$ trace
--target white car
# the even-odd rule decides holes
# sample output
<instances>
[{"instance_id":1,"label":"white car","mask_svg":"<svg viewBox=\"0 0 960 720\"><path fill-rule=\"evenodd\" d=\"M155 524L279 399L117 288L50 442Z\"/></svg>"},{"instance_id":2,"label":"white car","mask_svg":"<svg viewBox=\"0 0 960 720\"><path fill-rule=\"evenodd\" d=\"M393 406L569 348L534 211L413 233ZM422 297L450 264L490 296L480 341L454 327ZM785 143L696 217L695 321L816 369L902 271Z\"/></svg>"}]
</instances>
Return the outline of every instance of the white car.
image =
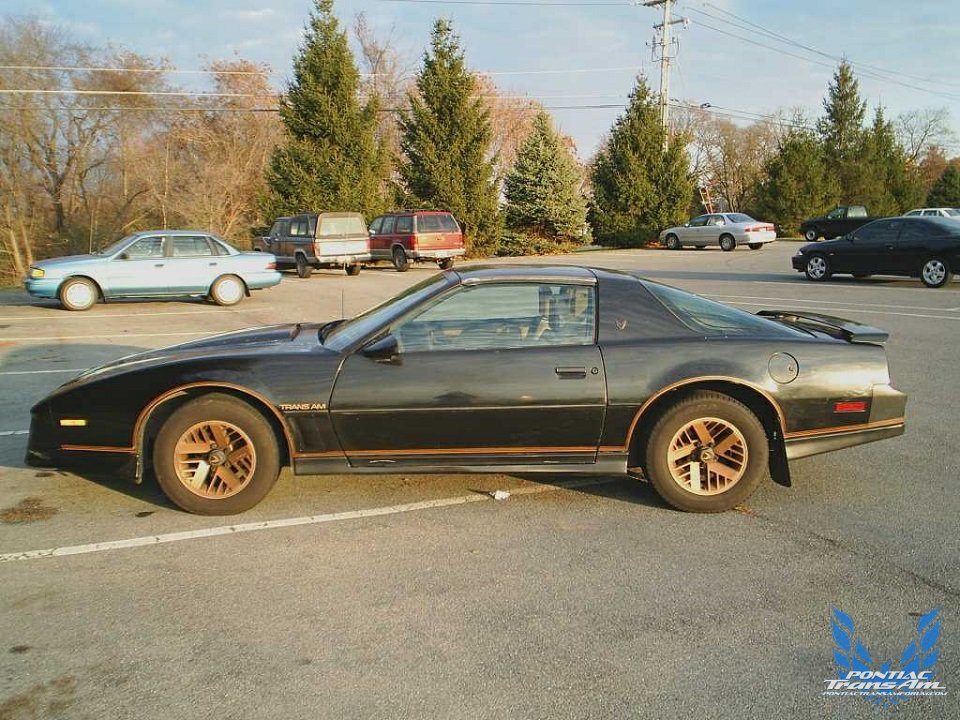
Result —
<instances>
[{"instance_id":1,"label":"white car","mask_svg":"<svg viewBox=\"0 0 960 720\"><path fill-rule=\"evenodd\" d=\"M953 208L925 208L915 209L903 214L905 216L945 217L960 221L960 210Z\"/></svg>"},{"instance_id":2,"label":"white car","mask_svg":"<svg viewBox=\"0 0 960 720\"><path fill-rule=\"evenodd\" d=\"M694 218L684 225L669 228L660 233L660 243L668 249L678 250L687 245L699 248L718 245L723 251L733 251L737 245L746 245L753 250L759 249L766 243L776 241L776 229L774 225L762 222L742 213L717 213L702 215Z\"/></svg>"}]
</instances>

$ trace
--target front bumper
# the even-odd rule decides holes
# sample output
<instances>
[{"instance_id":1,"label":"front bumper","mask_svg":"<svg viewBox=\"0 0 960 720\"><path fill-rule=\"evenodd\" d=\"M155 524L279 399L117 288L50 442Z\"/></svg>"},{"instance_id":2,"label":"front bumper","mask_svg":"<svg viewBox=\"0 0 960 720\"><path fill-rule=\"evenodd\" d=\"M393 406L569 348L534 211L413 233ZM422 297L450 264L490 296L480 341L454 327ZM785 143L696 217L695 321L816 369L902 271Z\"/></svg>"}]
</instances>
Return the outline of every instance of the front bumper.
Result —
<instances>
[{"instance_id":1,"label":"front bumper","mask_svg":"<svg viewBox=\"0 0 960 720\"><path fill-rule=\"evenodd\" d=\"M804 255L799 254L792 256L791 261L792 266L794 270L800 271L804 271L805 269L807 259Z\"/></svg>"},{"instance_id":2,"label":"front bumper","mask_svg":"<svg viewBox=\"0 0 960 720\"><path fill-rule=\"evenodd\" d=\"M28 277L24 279L24 288L31 296L50 299L57 299L60 286L62 282L62 278L32 278Z\"/></svg>"}]
</instances>

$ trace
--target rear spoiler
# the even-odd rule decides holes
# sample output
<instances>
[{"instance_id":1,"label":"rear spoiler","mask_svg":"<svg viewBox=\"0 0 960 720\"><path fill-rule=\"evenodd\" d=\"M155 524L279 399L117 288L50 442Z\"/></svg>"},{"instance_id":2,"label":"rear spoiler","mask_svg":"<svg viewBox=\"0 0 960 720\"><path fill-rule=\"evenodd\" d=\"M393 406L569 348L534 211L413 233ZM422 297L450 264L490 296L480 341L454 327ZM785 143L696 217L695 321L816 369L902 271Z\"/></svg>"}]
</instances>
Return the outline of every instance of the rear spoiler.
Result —
<instances>
[{"instance_id":1,"label":"rear spoiler","mask_svg":"<svg viewBox=\"0 0 960 720\"><path fill-rule=\"evenodd\" d=\"M757 313L757 315L786 323L800 328L824 333L830 336L853 343L866 343L883 344L889 339L889 333L883 330L841 318L812 312L764 310Z\"/></svg>"}]
</instances>

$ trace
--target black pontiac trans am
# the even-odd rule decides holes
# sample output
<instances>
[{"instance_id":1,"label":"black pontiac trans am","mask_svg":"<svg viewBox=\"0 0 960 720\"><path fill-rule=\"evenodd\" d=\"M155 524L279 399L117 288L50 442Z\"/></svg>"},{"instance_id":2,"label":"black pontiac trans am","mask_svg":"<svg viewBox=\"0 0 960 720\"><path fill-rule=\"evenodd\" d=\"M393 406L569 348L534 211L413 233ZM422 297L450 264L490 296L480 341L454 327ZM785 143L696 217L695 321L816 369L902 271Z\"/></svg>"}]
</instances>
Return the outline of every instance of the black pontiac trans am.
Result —
<instances>
[{"instance_id":1,"label":"black pontiac trans am","mask_svg":"<svg viewBox=\"0 0 960 720\"><path fill-rule=\"evenodd\" d=\"M766 476L789 485L789 460L903 434L906 396L891 387L882 330L819 314L767 311L754 315L627 273L580 266L473 266L439 273L351 320L250 329L127 357L81 374L33 407L27 463L47 467L113 466L140 479L151 473L171 500L185 510L205 514L232 514L253 507L270 491L282 466L290 464L296 474L486 472L644 475L668 503L686 511L719 512L743 502Z\"/></svg>"}]
</instances>

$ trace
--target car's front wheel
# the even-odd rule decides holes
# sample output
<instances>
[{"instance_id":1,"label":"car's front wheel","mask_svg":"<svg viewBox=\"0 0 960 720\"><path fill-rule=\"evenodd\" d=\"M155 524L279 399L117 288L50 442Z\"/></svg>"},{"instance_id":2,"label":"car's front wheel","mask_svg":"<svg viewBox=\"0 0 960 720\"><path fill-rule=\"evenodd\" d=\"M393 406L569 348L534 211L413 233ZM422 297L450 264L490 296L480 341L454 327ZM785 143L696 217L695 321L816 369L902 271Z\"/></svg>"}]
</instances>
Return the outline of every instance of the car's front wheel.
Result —
<instances>
[{"instance_id":1,"label":"car's front wheel","mask_svg":"<svg viewBox=\"0 0 960 720\"><path fill-rule=\"evenodd\" d=\"M734 237L730 235L727 234L720 236L719 241L720 247L723 251L728 252L734 250L736 246L736 241Z\"/></svg>"},{"instance_id":2,"label":"car's front wheel","mask_svg":"<svg viewBox=\"0 0 960 720\"><path fill-rule=\"evenodd\" d=\"M70 279L63 283L59 292L59 299L62 306L66 309L72 311L86 311L95 305L99 297L98 287L88 278L79 277Z\"/></svg>"},{"instance_id":3,"label":"car's front wheel","mask_svg":"<svg viewBox=\"0 0 960 720\"><path fill-rule=\"evenodd\" d=\"M816 254L808 258L805 265L805 275L809 280L816 281L821 281L828 280L832 274L829 261L824 255Z\"/></svg>"},{"instance_id":4,"label":"car's front wheel","mask_svg":"<svg viewBox=\"0 0 960 720\"><path fill-rule=\"evenodd\" d=\"M681 244L677 235L671 233L666 236L665 241L665 247L670 250L679 250L682 248Z\"/></svg>"},{"instance_id":5,"label":"car's front wheel","mask_svg":"<svg viewBox=\"0 0 960 720\"><path fill-rule=\"evenodd\" d=\"M176 505L189 512L205 515L230 515L248 510L260 502L275 484L280 468L279 448L273 429L264 417L247 403L230 395L209 394L188 402L176 410L165 422L157 435L153 453L153 466L160 488Z\"/></svg>"},{"instance_id":6,"label":"car's front wheel","mask_svg":"<svg viewBox=\"0 0 960 720\"><path fill-rule=\"evenodd\" d=\"M931 288L937 288L941 287L951 280L952 274L945 260L938 257L934 257L925 261L921 268L920 276L924 285Z\"/></svg>"},{"instance_id":7,"label":"car's front wheel","mask_svg":"<svg viewBox=\"0 0 960 720\"><path fill-rule=\"evenodd\" d=\"M741 504L752 494L767 475L769 456L768 440L762 424L745 405L723 394L710 391L699 391L678 402L667 410L653 428L646 449L646 475L662 498L676 508L691 512L722 512Z\"/></svg>"},{"instance_id":8,"label":"car's front wheel","mask_svg":"<svg viewBox=\"0 0 960 720\"><path fill-rule=\"evenodd\" d=\"M305 256L299 253L296 257L296 272L298 277L303 278L309 278L313 272L313 268L307 261Z\"/></svg>"},{"instance_id":9,"label":"car's front wheel","mask_svg":"<svg viewBox=\"0 0 960 720\"><path fill-rule=\"evenodd\" d=\"M221 306L230 306L235 305L241 301L245 294L245 287L242 280L238 277L233 275L226 275L217 278L210 288L209 296L212 301Z\"/></svg>"}]
</instances>

